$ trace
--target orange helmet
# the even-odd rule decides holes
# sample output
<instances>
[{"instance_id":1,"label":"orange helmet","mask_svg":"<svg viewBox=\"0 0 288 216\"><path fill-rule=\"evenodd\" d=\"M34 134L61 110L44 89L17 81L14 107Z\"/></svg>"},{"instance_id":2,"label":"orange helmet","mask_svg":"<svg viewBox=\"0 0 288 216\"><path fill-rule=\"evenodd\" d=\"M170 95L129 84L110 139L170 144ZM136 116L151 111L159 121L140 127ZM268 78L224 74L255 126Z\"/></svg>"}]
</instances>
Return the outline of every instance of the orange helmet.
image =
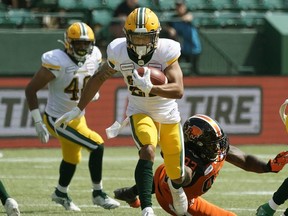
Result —
<instances>
[{"instance_id":1,"label":"orange helmet","mask_svg":"<svg viewBox=\"0 0 288 216\"><path fill-rule=\"evenodd\" d=\"M150 8L141 7L133 10L128 16L125 23L123 30L126 36L128 48L132 50L138 56L139 60L141 57L151 53L157 48L157 45L161 28L159 20L157 16Z\"/></svg>"},{"instance_id":2,"label":"orange helmet","mask_svg":"<svg viewBox=\"0 0 288 216\"><path fill-rule=\"evenodd\" d=\"M95 38L94 33L90 27L85 23L81 22L75 22L68 27L64 35L65 44L65 48L67 49L68 54L72 55L77 61L81 61L82 62L86 60L87 55L91 54L93 50L93 47L95 42Z\"/></svg>"}]
</instances>

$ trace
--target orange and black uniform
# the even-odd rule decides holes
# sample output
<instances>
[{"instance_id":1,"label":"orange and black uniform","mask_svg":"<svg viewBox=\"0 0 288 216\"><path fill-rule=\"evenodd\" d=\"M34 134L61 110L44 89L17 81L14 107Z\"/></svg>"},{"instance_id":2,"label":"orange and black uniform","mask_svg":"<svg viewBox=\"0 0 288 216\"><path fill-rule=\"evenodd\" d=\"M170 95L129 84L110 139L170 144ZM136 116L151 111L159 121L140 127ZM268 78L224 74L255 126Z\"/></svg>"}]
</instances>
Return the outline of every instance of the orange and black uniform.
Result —
<instances>
[{"instance_id":1,"label":"orange and black uniform","mask_svg":"<svg viewBox=\"0 0 288 216\"><path fill-rule=\"evenodd\" d=\"M223 165L225 160L218 162L210 162L205 164L198 158L197 158L190 153L186 154L185 165L189 167L193 170L193 177L191 182L187 187L183 187L187 196L188 202L189 202L188 213L194 216L236 216L236 214L223 209L207 201L200 196L207 192L211 188ZM162 163L157 169L154 175L155 194L159 204L165 211L172 215L177 215L170 209L169 204L171 207L173 202L167 181L167 177L165 167Z\"/></svg>"}]
</instances>

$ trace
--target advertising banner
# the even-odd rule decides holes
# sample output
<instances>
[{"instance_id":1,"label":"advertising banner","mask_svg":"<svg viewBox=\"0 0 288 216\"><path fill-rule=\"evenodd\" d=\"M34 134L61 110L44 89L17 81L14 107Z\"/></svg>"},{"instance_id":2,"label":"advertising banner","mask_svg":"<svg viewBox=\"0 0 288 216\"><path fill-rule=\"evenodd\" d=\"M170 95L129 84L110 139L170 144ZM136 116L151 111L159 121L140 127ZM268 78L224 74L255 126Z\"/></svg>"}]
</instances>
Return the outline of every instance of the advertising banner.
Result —
<instances>
[{"instance_id":1,"label":"advertising banner","mask_svg":"<svg viewBox=\"0 0 288 216\"><path fill-rule=\"evenodd\" d=\"M284 144L288 142L288 135L285 131L285 128L279 116L279 108L288 96L285 92L285 85L288 81L288 77L184 77L185 91L183 98L178 100L179 108L181 115L183 121L189 117L197 113L206 114L212 117L218 121L229 136L231 144ZM59 145L56 139L51 138L48 144L42 144L38 141L32 119L26 102L24 90L30 79L26 78L0 78L0 147L57 147ZM100 99L95 102L91 102L86 109L86 118L89 126L103 137L106 146L121 146L134 145L131 136L129 125L123 128L120 134L116 138L108 139L104 130L116 121L121 122L126 118L125 110L128 102L126 86L122 78L112 78L105 83L100 90ZM39 103L39 107L42 112L44 111L48 93L48 89L44 89L38 92Z\"/></svg>"}]
</instances>

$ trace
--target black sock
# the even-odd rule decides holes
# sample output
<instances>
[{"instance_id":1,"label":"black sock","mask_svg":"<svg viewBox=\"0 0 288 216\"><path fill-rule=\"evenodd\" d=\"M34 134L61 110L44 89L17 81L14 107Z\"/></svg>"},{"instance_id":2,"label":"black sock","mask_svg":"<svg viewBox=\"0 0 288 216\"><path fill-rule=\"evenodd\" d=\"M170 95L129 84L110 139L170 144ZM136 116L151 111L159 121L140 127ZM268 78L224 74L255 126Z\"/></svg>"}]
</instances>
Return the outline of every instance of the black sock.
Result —
<instances>
[{"instance_id":1,"label":"black sock","mask_svg":"<svg viewBox=\"0 0 288 216\"><path fill-rule=\"evenodd\" d=\"M99 183L102 179L102 171L103 159L104 149L103 145L98 145L98 148L94 150L90 153L89 162L89 168L91 179L93 183Z\"/></svg>"},{"instance_id":2,"label":"black sock","mask_svg":"<svg viewBox=\"0 0 288 216\"><path fill-rule=\"evenodd\" d=\"M171 182L173 186L175 189L179 189L182 185L181 183L180 185L175 183L171 180Z\"/></svg>"},{"instance_id":3,"label":"black sock","mask_svg":"<svg viewBox=\"0 0 288 216\"><path fill-rule=\"evenodd\" d=\"M273 199L276 204L279 205L283 204L288 198L288 190L287 192L288 184L288 178L286 178L279 188L277 190L273 195Z\"/></svg>"},{"instance_id":4,"label":"black sock","mask_svg":"<svg viewBox=\"0 0 288 216\"><path fill-rule=\"evenodd\" d=\"M135 170L135 179L141 203L141 208L144 209L144 208L152 206L152 192L153 172L153 162L146 160L139 159Z\"/></svg>"},{"instance_id":5,"label":"black sock","mask_svg":"<svg viewBox=\"0 0 288 216\"><path fill-rule=\"evenodd\" d=\"M6 200L10 197L9 196L1 180L0 181L0 198L3 205L5 205Z\"/></svg>"},{"instance_id":6,"label":"black sock","mask_svg":"<svg viewBox=\"0 0 288 216\"><path fill-rule=\"evenodd\" d=\"M68 186L70 183L76 170L76 165L74 164L69 163L62 160L61 164L60 165L59 173L60 175L58 183L63 187L68 187Z\"/></svg>"}]
</instances>

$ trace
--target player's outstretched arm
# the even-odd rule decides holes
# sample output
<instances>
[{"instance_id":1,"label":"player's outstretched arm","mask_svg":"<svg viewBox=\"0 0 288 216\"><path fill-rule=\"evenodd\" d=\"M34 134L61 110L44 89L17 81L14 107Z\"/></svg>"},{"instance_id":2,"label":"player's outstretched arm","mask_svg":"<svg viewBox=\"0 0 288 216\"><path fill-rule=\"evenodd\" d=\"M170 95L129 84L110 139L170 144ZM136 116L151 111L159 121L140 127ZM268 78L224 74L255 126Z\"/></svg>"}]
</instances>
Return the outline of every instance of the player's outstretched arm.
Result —
<instances>
[{"instance_id":1,"label":"player's outstretched arm","mask_svg":"<svg viewBox=\"0 0 288 216\"><path fill-rule=\"evenodd\" d=\"M253 155L247 154L242 151L238 148L234 146L230 145L230 148L227 155L226 160L228 162L246 171L248 171L258 173L275 172L279 172L288 162L288 152L282 152L277 155L274 159L269 159L268 163L260 159Z\"/></svg>"}]
</instances>

